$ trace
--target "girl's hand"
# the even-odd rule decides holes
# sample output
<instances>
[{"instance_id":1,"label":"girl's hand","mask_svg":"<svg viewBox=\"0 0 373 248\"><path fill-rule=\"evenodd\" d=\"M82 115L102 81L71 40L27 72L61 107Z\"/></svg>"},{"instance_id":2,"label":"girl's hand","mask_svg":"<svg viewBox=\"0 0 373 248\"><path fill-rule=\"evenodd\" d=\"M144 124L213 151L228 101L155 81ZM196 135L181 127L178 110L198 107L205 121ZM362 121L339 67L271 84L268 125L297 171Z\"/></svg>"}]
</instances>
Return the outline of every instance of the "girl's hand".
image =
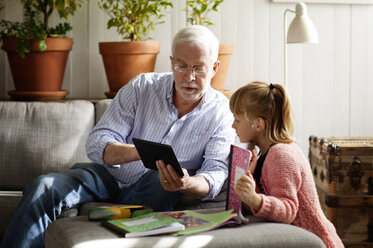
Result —
<instances>
[{"instance_id":1,"label":"girl's hand","mask_svg":"<svg viewBox=\"0 0 373 248\"><path fill-rule=\"evenodd\" d=\"M256 186L255 180L249 170L248 169L247 174L249 175L244 175L238 180L236 185L235 187L235 191L240 198L242 202L243 202L250 207L256 210L259 210L261 206L262 200L262 199L259 194L257 194L255 190ZM255 162L255 167L256 165L256 160Z\"/></svg>"}]
</instances>

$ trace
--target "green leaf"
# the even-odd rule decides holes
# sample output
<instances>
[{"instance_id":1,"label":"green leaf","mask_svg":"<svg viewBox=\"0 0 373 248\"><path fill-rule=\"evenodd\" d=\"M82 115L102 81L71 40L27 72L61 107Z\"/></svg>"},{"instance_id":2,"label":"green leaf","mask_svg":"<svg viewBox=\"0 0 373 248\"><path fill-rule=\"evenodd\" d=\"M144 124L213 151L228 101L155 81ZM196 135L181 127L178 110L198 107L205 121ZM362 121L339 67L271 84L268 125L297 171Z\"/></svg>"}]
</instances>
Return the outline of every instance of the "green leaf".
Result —
<instances>
[{"instance_id":1,"label":"green leaf","mask_svg":"<svg viewBox=\"0 0 373 248\"><path fill-rule=\"evenodd\" d=\"M154 25L162 23L157 21L164 17L167 9L173 7L171 1L161 0L99 0L98 6L106 12L110 18L107 27L110 28L114 27L117 29L117 33L122 36L123 39L137 40L146 39L149 31L154 29ZM115 25L111 25L114 23L115 19Z\"/></svg>"},{"instance_id":2,"label":"green leaf","mask_svg":"<svg viewBox=\"0 0 373 248\"><path fill-rule=\"evenodd\" d=\"M213 24L209 18L207 18L209 12L214 11L218 11L217 7L225 0L188 0L186 3L186 9L183 9L188 12L187 20L186 18L187 23L194 24L204 25L208 26Z\"/></svg>"},{"instance_id":3,"label":"green leaf","mask_svg":"<svg viewBox=\"0 0 373 248\"><path fill-rule=\"evenodd\" d=\"M46 51L47 47L45 40L39 40L38 44L39 46L39 51L41 52Z\"/></svg>"}]
</instances>

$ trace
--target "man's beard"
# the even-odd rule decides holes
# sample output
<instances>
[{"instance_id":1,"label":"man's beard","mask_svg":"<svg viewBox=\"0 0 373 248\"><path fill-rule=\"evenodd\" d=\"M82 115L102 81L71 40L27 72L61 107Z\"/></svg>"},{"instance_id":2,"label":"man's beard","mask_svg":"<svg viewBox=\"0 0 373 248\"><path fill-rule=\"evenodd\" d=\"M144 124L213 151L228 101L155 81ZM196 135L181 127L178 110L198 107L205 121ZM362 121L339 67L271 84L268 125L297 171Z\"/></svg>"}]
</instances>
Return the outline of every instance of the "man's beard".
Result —
<instances>
[{"instance_id":1,"label":"man's beard","mask_svg":"<svg viewBox=\"0 0 373 248\"><path fill-rule=\"evenodd\" d=\"M181 95L185 100L198 100L204 94L205 90L201 91L200 88L201 87L197 84L192 82L193 83L183 83L180 85ZM186 88L192 88L196 90L192 93L190 93L185 90L182 90Z\"/></svg>"}]
</instances>

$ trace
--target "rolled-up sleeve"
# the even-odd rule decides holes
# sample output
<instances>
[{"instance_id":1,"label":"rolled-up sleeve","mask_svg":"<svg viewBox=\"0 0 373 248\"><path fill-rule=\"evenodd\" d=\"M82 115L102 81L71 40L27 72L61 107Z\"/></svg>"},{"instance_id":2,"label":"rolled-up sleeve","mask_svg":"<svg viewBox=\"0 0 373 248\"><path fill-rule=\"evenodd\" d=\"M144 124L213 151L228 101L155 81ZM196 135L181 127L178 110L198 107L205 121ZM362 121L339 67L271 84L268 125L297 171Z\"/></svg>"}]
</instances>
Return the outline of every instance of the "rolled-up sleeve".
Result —
<instances>
[{"instance_id":1,"label":"rolled-up sleeve","mask_svg":"<svg viewBox=\"0 0 373 248\"><path fill-rule=\"evenodd\" d=\"M210 192L201 200L207 200L215 198L219 194L226 179L228 175L228 159L230 151L230 146L234 141L235 134L234 130L231 126L233 121L233 116L228 107L222 114L222 118L220 124L213 134L210 140L206 146L204 156L204 160L201 168L197 171L196 175L200 175L205 177L208 182L210 186Z\"/></svg>"},{"instance_id":2,"label":"rolled-up sleeve","mask_svg":"<svg viewBox=\"0 0 373 248\"><path fill-rule=\"evenodd\" d=\"M137 103L137 100L135 84L137 78L133 78L126 86L121 88L102 117L90 133L86 145L87 156L94 162L100 164L105 164L103 160L103 154L106 146L114 142L127 143L127 135L131 132L133 124L135 112L135 107Z\"/></svg>"}]
</instances>

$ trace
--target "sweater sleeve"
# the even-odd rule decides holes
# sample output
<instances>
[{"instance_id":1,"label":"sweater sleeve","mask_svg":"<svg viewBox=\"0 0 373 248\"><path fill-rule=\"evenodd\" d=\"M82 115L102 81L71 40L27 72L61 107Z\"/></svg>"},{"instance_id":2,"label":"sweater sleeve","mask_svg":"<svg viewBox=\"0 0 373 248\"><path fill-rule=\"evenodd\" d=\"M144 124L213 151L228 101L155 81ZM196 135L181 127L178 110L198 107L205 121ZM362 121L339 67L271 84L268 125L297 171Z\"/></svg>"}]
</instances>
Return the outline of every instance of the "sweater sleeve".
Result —
<instances>
[{"instance_id":1,"label":"sweater sleeve","mask_svg":"<svg viewBox=\"0 0 373 248\"><path fill-rule=\"evenodd\" d=\"M288 144L277 144L270 149L263 165L261 182L267 195L261 194L262 204L258 211L252 210L253 214L271 221L290 224L295 218L297 214L299 205L298 194L302 181L302 177L301 166L298 165L297 160L294 153L287 149Z\"/></svg>"}]
</instances>

